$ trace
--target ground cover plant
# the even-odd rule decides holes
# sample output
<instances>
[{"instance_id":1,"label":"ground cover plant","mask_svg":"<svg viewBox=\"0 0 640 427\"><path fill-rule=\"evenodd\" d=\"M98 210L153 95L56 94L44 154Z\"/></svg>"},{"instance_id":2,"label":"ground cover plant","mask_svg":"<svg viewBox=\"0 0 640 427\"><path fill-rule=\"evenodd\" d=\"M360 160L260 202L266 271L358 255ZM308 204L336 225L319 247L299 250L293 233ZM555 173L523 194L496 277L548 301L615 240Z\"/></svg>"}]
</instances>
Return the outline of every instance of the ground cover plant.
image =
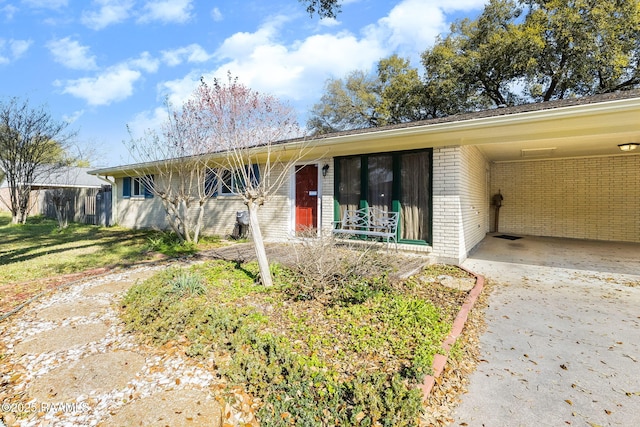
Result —
<instances>
[{"instance_id":1,"label":"ground cover plant","mask_svg":"<svg viewBox=\"0 0 640 427\"><path fill-rule=\"evenodd\" d=\"M324 282L314 285L308 278L320 271L318 264L303 266L298 263L272 266L276 286L266 287L256 284L257 264L214 260L183 269L169 269L130 289L123 301L122 317L131 331L139 332L144 339L159 345L181 342L187 355L194 357L214 357L218 371L234 384L240 384L260 401L258 416L263 426L300 425L381 425L390 426L417 425L423 408L421 392L416 387L430 371L431 363L467 294L438 284L438 277L455 275L466 276L466 272L446 266L429 266L407 280L391 280L393 265L374 253L332 250L337 260L322 262L333 271L332 276L341 283L340 289ZM353 256L363 265L371 268L372 274L354 273Z\"/></svg>"},{"instance_id":2,"label":"ground cover plant","mask_svg":"<svg viewBox=\"0 0 640 427\"><path fill-rule=\"evenodd\" d=\"M150 230L133 230L116 227L102 227L72 223L65 229L60 229L56 221L39 216L29 217L26 224L12 225L9 213L0 213L0 315L7 312L22 302L43 291L72 279L68 278L58 280L60 275L78 273L102 267L124 266L143 261L156 259L160 256L172 256L192 254L199 250L193 245L181 245L171 234ZM216 239L209 239L202 247L216 244Z\"/></svg>"}]
</instances>

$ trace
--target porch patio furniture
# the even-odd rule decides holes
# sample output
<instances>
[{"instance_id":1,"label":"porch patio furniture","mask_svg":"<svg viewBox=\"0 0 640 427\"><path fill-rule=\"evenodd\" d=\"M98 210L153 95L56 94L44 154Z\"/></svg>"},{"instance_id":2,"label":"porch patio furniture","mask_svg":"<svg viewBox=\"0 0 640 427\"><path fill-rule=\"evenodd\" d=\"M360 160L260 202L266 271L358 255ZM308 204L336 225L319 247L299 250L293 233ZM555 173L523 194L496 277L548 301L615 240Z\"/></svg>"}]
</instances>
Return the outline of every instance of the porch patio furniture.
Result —
<instances>
[{"instance_id":1,"label":"porch patio furniture","mask_svg":"<svg viewBox=\"0 0 640 427\"><path fill-rule=\"evenodd\" d=\"M391 241L393 241L397 251L397 240L398 212L390 212L375 208L368 207L355 210L345 210L341 220L333 222L334 226L332 233L337 236L344 236L376 238L383 239L387 244L387 250Z\"/></svg>"}]
</instances>

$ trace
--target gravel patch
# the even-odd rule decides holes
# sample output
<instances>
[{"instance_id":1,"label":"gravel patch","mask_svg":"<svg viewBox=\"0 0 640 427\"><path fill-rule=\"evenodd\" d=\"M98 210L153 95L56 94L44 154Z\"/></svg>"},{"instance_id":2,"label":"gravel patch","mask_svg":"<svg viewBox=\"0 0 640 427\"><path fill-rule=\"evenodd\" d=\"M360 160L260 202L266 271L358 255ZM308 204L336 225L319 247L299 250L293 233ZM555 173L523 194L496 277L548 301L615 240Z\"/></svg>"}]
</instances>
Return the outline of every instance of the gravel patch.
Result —
<instances>
[{"instance_id":1,"label":"gravel patch","mask_svg":"<svg viewBox=\"0 0 640 427\"><path fill-rule=\"evenodd\" d=\"M179 261L156 266L147 266L131 271L114 273L81 281L28 306L24 310L0 323L0 352L3 356L0 366L0 420L7 426L33 427L40 426L56 427L110 425L219 425L221 406L223 404L225 423L230 426L257 425L251 408L245 407L247 399L242 392L229 387L216 372L214 359L196 360L186 357L177 346L152 347L144 344L125 330L116 310L122 292L97 292L97 289L118 288L122 282L131 285L173 265L186 265ZM204 418L210 419L209 424L197 424ZM226 403L222 398L230 393L232 398ZM61 308L69 309L74 316L67 315ZM93 291L101 298L87 297ZM45 320L40 314L44 312L50 314ZM77 316L83 309L86 316Z\"/></svg>"},{"instance_id":2,"label":"gravel patch","mask_svg":"<svg viewBox=\"0 0 640 427\"><path fill-rule=\"evenodd\" d=\"M125 292L133 286L135 282L128 280L124 280L120 281L115 281L90 287L83 291L83 295L91 297L94 296L100 296L104 294L120 294Z\"/></svg>"}]
</instances>

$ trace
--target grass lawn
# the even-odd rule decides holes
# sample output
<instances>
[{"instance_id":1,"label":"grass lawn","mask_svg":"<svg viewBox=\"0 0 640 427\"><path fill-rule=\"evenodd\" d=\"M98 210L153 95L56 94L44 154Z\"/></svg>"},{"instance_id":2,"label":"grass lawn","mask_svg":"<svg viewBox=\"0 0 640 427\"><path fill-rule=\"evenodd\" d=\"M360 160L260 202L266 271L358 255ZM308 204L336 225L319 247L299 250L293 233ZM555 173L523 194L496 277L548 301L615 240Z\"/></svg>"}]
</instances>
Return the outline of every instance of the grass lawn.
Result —
<instances>
[{"instance_id":1,"label":"grass lawn","mask_svg":"<svg viewBox=\"0 0 640 427\"><path fill-rule=\"evenodd\" d=\"M57 276L103 267L123 266L142 261L157 258L160 252L170 256L180 253L192 253L196 250L191 247L181 247L166 241L165 234L147 230L132 230L116 227L109 228L71 223L67 229L59 230L56 221L37 216L29 218L25 225L13 225L9 214L2 212L0 218L0 315L9 311L22 302L48 288L54 287L61 282L56 280Z\"/></svg>"}]
</instances>

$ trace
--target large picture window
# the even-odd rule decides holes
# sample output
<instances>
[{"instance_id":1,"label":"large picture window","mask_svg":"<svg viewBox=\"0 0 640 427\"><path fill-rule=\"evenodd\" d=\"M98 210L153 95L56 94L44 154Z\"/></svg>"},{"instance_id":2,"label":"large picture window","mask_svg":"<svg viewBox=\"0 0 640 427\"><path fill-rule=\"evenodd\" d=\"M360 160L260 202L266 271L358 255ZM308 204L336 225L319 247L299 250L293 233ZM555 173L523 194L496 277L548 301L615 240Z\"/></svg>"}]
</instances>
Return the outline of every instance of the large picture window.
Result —
<instances>
[{"instance_id":1,"label":"large picture window","mask_svg":"<svg viewBox=\"0 0 640 427\"><path fill-rule=\"evenodd\" d=\"M398 241L419 244L431 243L431 200L432 150L426 150L371 154L336 158L336 179L335 186L336 202L335 219L339 221L345 210L372 207L388 211L399 212L400 221L398 229Z\"/></svg>"}]
</instances>

